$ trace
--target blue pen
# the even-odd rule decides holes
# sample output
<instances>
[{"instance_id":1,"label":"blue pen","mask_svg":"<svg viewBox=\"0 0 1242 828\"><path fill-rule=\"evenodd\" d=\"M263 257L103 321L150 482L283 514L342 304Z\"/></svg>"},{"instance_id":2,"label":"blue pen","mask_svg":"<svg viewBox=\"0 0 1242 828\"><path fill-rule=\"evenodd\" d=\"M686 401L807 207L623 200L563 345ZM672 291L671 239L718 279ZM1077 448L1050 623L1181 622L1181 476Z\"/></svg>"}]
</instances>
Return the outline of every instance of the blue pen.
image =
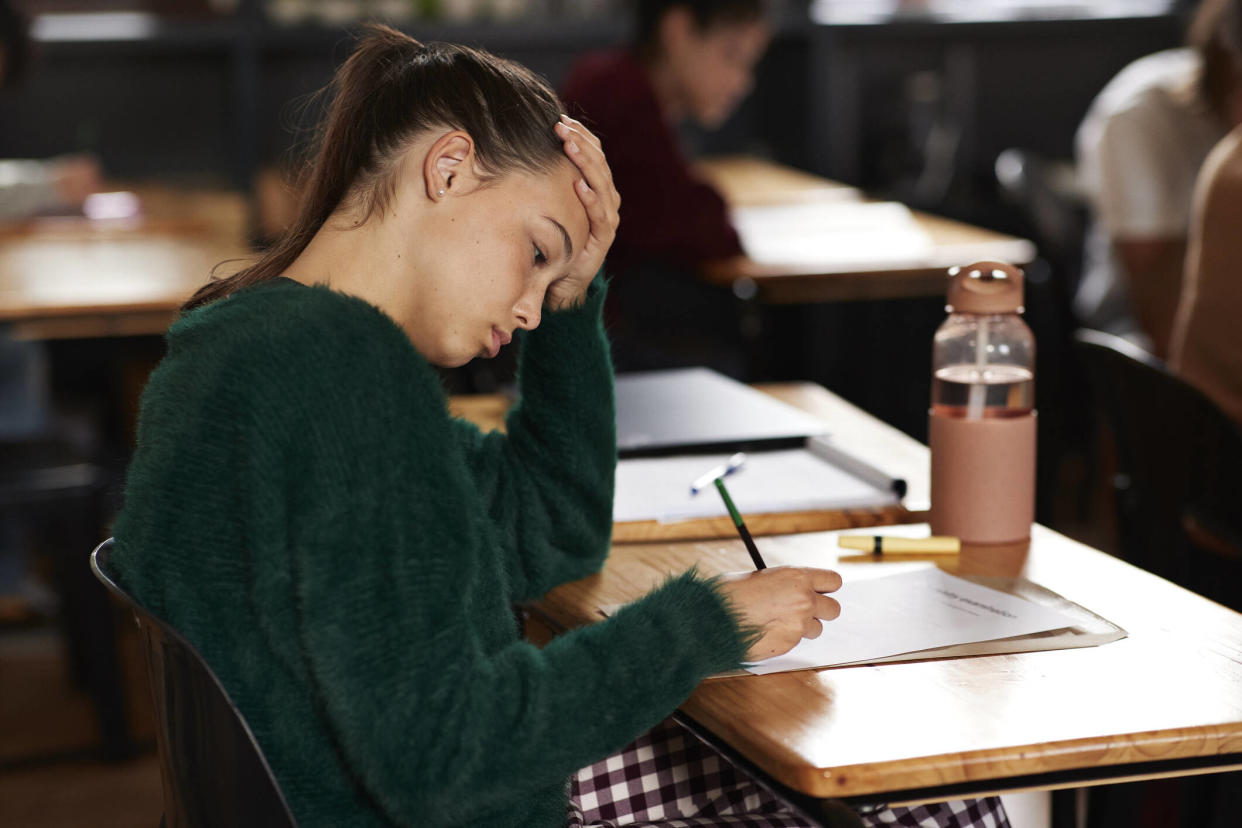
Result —
<instances>
[{"instance_id":1,"label":"blue pen","mask_svg":"<svg viewBox=\"0 0 1242 828\"><path fill-rule=\"evenodd\" d=\"M690 490L691 495L696 495L702 490L713 483L716 479L728 476L742 467L746 459L745 453L739 452L731 456L725 464L717 466L704 473L692 483Z\"/></svg>"}]
</instances>

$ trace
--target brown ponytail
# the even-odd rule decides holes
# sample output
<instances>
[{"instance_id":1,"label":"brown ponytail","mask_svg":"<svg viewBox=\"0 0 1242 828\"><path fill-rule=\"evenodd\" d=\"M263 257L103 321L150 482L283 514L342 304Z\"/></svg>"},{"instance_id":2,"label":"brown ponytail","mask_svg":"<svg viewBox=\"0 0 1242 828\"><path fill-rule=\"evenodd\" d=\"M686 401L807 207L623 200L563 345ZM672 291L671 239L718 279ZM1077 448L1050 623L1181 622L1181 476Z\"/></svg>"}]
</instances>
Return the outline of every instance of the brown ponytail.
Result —
<instances>
[{"instance_id":1,"label":"brown ponytail","mask_svg":"<svg viewBox=\"0 0 1242 828\"><path fill-rule=\"evenodd\" d=\"M294 224L256 263L228 277L211 281L198 290L182 307L182 313L225 297L232 292L279 276L293 263L328 219L347 200L357 200L363 220L386 209L395 187L394 162L415 135L430 128L462 129L472 136L478 161L486 172L496 176L519 169L536 173L546 171L564 157L560 141L552 130L564 109L547 83L524 67L477 49L446 43L423 44L389 27L369 25L351 56L340 66L327 90L331 104L317 136L317 152L308 170L302 203Z\"/></svg>"}]
</instances>

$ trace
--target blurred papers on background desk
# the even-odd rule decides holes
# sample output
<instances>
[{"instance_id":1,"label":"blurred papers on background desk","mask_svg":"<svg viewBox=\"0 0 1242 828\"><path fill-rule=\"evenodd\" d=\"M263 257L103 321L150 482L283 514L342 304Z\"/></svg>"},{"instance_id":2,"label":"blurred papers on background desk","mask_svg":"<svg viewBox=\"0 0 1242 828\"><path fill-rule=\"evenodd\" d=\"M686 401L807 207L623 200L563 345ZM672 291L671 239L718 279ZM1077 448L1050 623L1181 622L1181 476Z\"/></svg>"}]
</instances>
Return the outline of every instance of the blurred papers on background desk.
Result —
<instances>
[{"instance_id":1,"label":"blurred papers on background desk","mask_svg":"<svg viewBox=\"0 0 1242 828\"><path fill-rule=\"evenodd\" d=\"M900 501L892 486L857 476L806 448L748 452L744 466L728 478L728 488L739 510L745 514L764 514L818 510L864 509L895 505ZM690 484L706 471L727 461L730 453L623 459L617 464L613 522L653 521L666 522L727 515L726 509L713 486L691 496Z\"/></svg>"},{"instance_id":2,"label":"blurred papers on background desk","mask_svg":"<svg viewBox=\"0 0 1242 828\"><path fill-rule=\"evenodd\" d=\"M732 219L748 256L760 264L775 265L818 266L833 270L880 270L912 267L927 264L934 250L931 237L917 222L908 207L896 202L843 202L836 203L809 203L737 207L732 210Z\"/></svg>"},{"instance_id":3,"label":"blurred papers on background desk","mask_svg":"<svg viewBox=\"0 0 1242 828\"><path fill-rule=\"evenodd\" d=\"M734 532L720 498L712 490L691 496L690 483L739 450L748 452L744 468L731 476L729 485L738 508L748 515L788 516L777 531L793 531L875 524L877 519L842 522L839 517L844 510L860 510L893 522L901 520L899 501L905 485L842 450L828 437L829 424L813 415L706 368L628 373L618 376L616 383L618 449L622 459L617 466L614 508L614 540L649 540L658 538L715 536ZM750 529L757 534L775 530L763 519Z\"/></svg>"},{"instance_id":4,"label":"blurred papers on background desk","mask_svg":"<svg viewBox=\"0 0 1242 828\"><path fill-rule=\"evenodd\" d=\"M995 260L1024 264L1034 257L1034 247L1029 241L965 225L943 218L913 211L899 202L842 201L830 203L799 203L734 207L731 214L748 257L762 267L787 269L792 273L816 271L823 274L900 272L944 268L980 260Z\"/></svg>"}]
</instances>

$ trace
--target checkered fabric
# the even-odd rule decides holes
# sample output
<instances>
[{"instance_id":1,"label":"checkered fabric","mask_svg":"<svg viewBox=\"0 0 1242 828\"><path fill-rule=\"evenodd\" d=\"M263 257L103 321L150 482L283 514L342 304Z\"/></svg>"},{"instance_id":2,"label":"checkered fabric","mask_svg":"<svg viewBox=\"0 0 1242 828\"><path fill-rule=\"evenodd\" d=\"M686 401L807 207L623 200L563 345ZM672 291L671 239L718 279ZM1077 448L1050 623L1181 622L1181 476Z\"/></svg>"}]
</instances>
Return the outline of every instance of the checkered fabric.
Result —
<instances>
[{"instance_id":1,"label":"checkered fabric","mask_svg":"<svg viewBox=\"0 0 1242 828\"><path fill-rule=\"evenodd\" d=\"M860 814L863 824L869 828L900 826L904 828L966 828L970 826L981 828L1009 828L1009 822L1000 798L993 796L979 799L955 800L906 808L902 807L884 808L868 814Z\"/></svg>"},{"instance_id":2,"label":"checkered fabric","mask_svg":"<svg viewBox=\"0 0 1242 828\"><path fill-rule=\"evenodd\" d=\"M571 780L567 828L605 828L655 826L663 828L815 828L816 823L671 720L666 720L619 752L580 770ZM917 828L1010 828L999 798L979 800L956 801L910 808L887 808L859 815L864 827L913 826Z\"/></svg>"},{"instance_id":3,"label":"checkered fabric","mask_svg":"<svg viewBox=\"0 0 1242 828\"><path fill-rule=\"evenodd\" d=\"M671 720L666 720L622 750L579 771L570 782L569 828L613 828L617 826L666 826L670 828L697 828L701 826L727 826L741 828L810 828L815 824L794 812L790 805L760 786L743 771L718 754Z\"/></svg>"}]
</instances>

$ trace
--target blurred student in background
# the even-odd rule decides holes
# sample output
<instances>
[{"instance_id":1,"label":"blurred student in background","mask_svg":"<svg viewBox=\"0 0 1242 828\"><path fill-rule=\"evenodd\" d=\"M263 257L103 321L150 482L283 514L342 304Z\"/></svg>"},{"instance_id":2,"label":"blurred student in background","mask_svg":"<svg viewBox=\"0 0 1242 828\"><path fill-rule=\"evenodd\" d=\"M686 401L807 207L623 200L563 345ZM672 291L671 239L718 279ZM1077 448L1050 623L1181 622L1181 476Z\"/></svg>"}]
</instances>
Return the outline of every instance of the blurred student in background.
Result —
<instances>
[{"instance_id":1,"label":"blurred student in background","mask_svg":"<svg viewBox=\"0 0 1242 828\"><path fill-rule=\"evenodd\" d=\"M695 175L678 137L678 125L687 120L709 129L717 128L732 114L753 85L754 70L771 37L763 0L637 0L634 40L624 48L584 56L572 69L561 93L569 112L587 123L602 140L622 202L623 219L609 258L610 273L615 273L613 318L614 356L620 368L662 367L665 360L714 364L723 350L701 341L703 336L726 335L736 326L733 298L726 291L709 289L693 282L691 271L706 262L744 255L721 195ZM713 365L734 374L741 369L735 364ZM655 337L665 340L651 348Z\"/></svg>"},{"instance_id":2,"label":"blurred student in background","mask_svg":"<svg viewBox=\"0 0 1242 828\"><path fill-rule=\"evenodd\" d=\"M1084 325L1132 338L1162 357L1167 354L1174 314L1180 292L1195 178L1209 151L1231 127L1242 121L1242 86L1239 82L1242 37L1237 0L1203 0L1191 22L1187 48L1168 50L1141 58L1121 71L1095 99L1077 134L1077 151L1081 182L1094 214L1084 253L1084 276L1075 300L1075 309Z\"/></svg>"},{"instance_id":3,"label":"blurred student in background","mask_svg":"<svg viewBox=\"0 0 1242 828\"><path fill-rule=\"evenodd\" d=\"M1170 367L1206 393L1222 409L1242 426L1242 335L1238 328L1242 313L1242 235L1238 232L1242 226L1242 126L1228 134L1209 155L1199 178L1183 288L1175 322L1170 350Z\"/></svg>"},{"instance_id":4,"label":"blurred student in background","mask_svg":"<svg viewBox=\"0 0 1242 828\"><path fill-rule=\"evenodd\" d=\"M1197 182L1184 282L1173 328L1169 366L1203 391L1232 418L1242 425L1242 337L1238 330L1238 321L1242 316L1242 276L1238 270L1242 257L1242 160L1242 127L1236 127L1217 144L1205 160ZM1242 4L1234 0L1221 4L1219 34L1230 55L1230 77L1236 82L1242 63Z\"/></svg>"}]
</instances>

